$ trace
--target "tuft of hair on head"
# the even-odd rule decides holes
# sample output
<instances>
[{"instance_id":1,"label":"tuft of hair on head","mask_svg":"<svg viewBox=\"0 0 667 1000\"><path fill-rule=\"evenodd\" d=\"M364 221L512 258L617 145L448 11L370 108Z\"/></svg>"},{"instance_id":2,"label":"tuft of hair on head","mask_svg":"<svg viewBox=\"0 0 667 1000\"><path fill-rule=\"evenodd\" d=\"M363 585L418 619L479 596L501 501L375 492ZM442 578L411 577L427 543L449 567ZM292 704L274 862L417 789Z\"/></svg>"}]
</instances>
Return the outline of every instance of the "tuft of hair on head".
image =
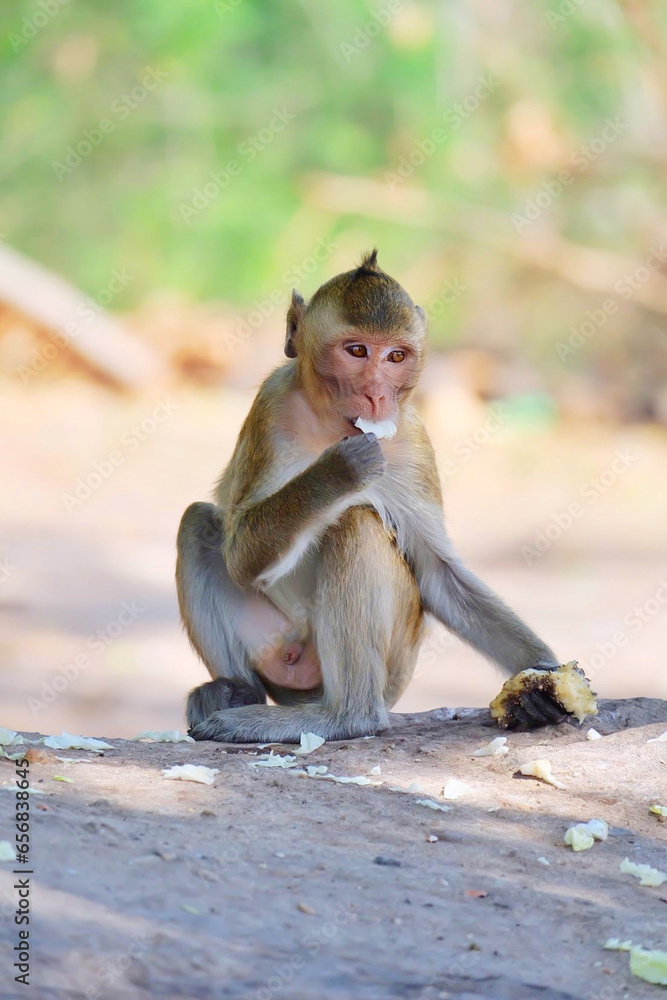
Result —
<instances>
[{"instance_id":1,"label":"tuft of hair on head","mask_svg":"<svg viewBox=\"0 0 667 1000\"><path fill-rule=\"evenodd\" d=\"M365 275L376 275L384 273L377 262L378 249L374 247L371 252L365 254L362 259L360 264L353 274L353 279Z\"/></svg>"}]
</instances>

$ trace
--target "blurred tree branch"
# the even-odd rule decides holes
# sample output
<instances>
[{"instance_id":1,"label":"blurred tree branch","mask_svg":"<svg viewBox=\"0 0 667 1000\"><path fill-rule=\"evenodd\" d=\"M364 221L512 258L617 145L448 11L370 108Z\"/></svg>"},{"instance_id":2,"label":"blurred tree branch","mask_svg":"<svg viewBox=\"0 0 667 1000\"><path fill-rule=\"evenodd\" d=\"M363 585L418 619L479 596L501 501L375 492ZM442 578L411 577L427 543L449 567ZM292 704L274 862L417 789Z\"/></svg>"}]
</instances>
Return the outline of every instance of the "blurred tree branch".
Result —
<instances>
[{"instance_id":1,"label":"blurred tree branch","mask_svg":"<svg viewBox=\"0 0 667 1000\"><path fill-rule=\"evenodd\" d=\"M126 388L141 388L164 374L164 363L152 349L129 333L118 320L109 315L97 302L51 271L4 244L0 244L0 300L31 319L47 330L57 332L66 349L75 353L86 366L111 383Z\"/></svg>"},{"instance_id":2,"label":"blurred tree branch","mask_svg":"<svg viewBox=\"0 0 667 1000\"><path fill-rule=\"evenodd\" d=\"M580 245L564 239L555 232L534 231L513 237L506 235L511 228L510 217L496 210L448 199L414 187L391 188L386 184L372 179L317 173L306 178L304 196L309 204L333 213L354 214L417 227L450 232L460 238L489 247L515 258L522 266L542 270L584 291L614 295L614 283L642 268L643 261ZM667 277L657 272L633 290L633 301L648 310L663 316L667 316Z\"/></svg>"}]
</instances>

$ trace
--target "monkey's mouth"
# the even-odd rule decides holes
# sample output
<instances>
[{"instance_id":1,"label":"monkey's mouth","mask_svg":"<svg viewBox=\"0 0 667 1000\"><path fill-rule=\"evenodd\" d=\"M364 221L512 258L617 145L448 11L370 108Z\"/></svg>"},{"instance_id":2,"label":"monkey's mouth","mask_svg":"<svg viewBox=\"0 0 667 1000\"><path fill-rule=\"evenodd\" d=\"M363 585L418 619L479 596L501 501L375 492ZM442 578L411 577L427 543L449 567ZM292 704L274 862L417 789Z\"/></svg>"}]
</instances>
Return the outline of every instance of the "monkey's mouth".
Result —
<instances>
[{"instance_id":1,"label":"monkey's mouth","mask_svg":"<svg viewBox=\"0 0 667 1000\"><path fill-rule=\"evenodd\" d=\"M354 423L355 428L364 433L374 433L378 439L391 439L397 434L397 425L390 417L380 421L370 420L360 417Z\"/></svg>"}]
</instances>

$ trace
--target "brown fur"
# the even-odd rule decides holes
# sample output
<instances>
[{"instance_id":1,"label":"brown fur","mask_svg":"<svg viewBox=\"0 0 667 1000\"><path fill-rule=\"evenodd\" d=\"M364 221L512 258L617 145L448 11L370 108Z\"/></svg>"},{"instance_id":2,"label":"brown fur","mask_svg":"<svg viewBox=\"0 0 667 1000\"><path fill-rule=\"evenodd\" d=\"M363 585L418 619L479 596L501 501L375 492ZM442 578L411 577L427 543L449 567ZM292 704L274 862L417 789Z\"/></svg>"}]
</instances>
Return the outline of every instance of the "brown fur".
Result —
<instances>
[{"instance_id":1,"label":"brown fur","mask_svg":"<svg viewBox=\"0 0 667 1000\"><path fill-rule=\"evenodd\" d=\"M213 677L237 678L258 702L267 690L279 707L251 703L232 708L229 700L210 713L211 699L190 695L192 733L197 739L296 741L304 730L332 739L372 733L387 724L387 712L410 681L421 637L425 609L507 671L555 664L553 653L509 608L464 566L453 551L443 525L441 492L432 446L409 400L423 364L424 316L400 285L379 267L375 250L357 268L331 279L307 303L295 292L287 316L285 351L290 360L264 382L242 428L234 454L217 487L214 512L219 531L217 560L197 554L190 512L179 536L179 591L182 615L190 637ZM322 685L306 692L258 679L257 642L239 641L239 610L252 592L261 596L258 625L284 614L285 635L291 630L319 661ZM395 419L398 435L381 443L351 427L355 417L370 412ZM194 505L202 518L211 520L210 505ZM279 630L274 656L279 663L283 630ZM365 353L349 354L348 343L361 344Z\"/></svg>"}]
</instances>

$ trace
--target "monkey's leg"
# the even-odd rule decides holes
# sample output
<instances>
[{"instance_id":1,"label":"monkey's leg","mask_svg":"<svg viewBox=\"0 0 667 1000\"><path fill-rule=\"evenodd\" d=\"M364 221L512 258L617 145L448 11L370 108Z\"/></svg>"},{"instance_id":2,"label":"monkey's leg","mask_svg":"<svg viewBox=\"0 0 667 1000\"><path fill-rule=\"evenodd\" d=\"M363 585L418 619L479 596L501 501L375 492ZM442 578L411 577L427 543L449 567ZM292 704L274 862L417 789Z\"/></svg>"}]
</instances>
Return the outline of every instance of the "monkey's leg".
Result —
<instances>
[{"instance_id":1,"label":"monkey's leg","mask_svg":"<svg viewBox=\"0 0 667 1000\"><path fill-rule=\"evenodd\" d=\"M213 712L241 705L260 704L266 701L264 689L253 669L248 651L240 637L236 625L243 611L245 596L229 577L222 555L223 531L217 510L211 503L193 503L184 513L178 532L176 579L181 617L192 645L206 666L213 680L194 689L187 698L187 719L190 727L200 724Z\"/></svg>"},{"instance_id":2,"label":"monkey's leg","mask_svg":"<svg viewBox=\"0 0 667 1000\"><path fill-rule=\"evenodd\" d=\"M376 513L359 507L349 509L327 530L320 545L312 623L322 673L323 691L321 703L294 707L247 706L216 713L191 731L194 738L234 742L298 742L302 732L311 731L330 740L373 734L388 725L385 694L391 701L405 681L405 672L412 669L421 629L421 610L413 586L412 599L406 612L405 591L407 570ZM404 656L391 651L392 638L410 636ZM398 684L387 677L387 669L390 652L395 660ZM401 617L404 623L397 629Z\"/></svg>"},{"instance_id":3,"label":"monkey's leg","mask_svg":"<svg viewBox=\"0 0 667 1000\"><path fill-rule=\"evenodd\" d=\"M264 595L243 593L229 577L222 553L223 532L217 509L212 504L196 503L187 509L182 520L178 537L177 583L181 615L191 642L214 679L194 689L187 698L187 716L189 725L194 726L216 711L251 704L261 704L266 702L265 681L290 690L309 690L320 685L321 675L313 646L300 640L297 628Z\"/></svg>"}]
</instances>

